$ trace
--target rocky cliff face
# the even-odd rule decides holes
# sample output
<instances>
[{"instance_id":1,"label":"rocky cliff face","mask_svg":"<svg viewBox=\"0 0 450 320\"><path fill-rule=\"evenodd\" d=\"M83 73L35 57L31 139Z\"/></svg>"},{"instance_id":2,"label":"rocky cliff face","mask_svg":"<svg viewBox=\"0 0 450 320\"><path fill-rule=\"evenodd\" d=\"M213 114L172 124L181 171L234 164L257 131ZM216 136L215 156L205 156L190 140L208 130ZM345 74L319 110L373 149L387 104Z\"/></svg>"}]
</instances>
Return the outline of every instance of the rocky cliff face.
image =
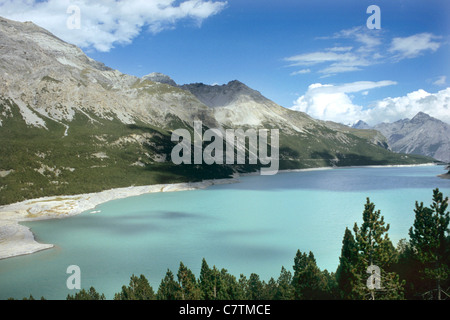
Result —
<instances>
[{"instance_id":1,"label":"rocky cliff face","mask_svg":"<svg viewBox=\"0 0 450 320\"><path fill-rule=\"evenodd\" d=\"M383 123L375 126L374 129L380 131L388 140L389 144L394 151L409 154L417 154L429 156L441 161L450 162L450 125L447 124L424 113L420 112L411 120L405 119L392 123Z\"/></svg>"},{"instance_id":2,"label":"rocky cliff face","mask_svg":"<svg viewBox=\"0 0 450 320\"><path fill-rule=\"evenodd\" d=\"M89 58L78 48L62 41L43 29L31 23L19 23L1 18L0 23L0 94L11 99L19 106L21 113L28 124L45 127L46 117L56 121L71 122L76 112L86 113L110 120L116 119L125 124L132 124L138 121L164 127L167 123L167 118L173 116L184 121L192 121L194 114L203 113L204 121L212 126L216 123L208 112L208 108L201 103L190 93L165 83L150 81L149 77L139 78L121 73Z\"/></svg>"},{"instance_id":3,"label":"rocky cliff face","mask_svg":"<svg viewBox=\"0 0 450 320\"><path fill-rule=\"evenodd\" d=\"M154 72L152 73L142 77L143 80L149 80L149 81L161 83L170 85L176 87L177 85L175 81L171 78L168 76L161 73Z\"/></svg>"},{"instance_id":4,"label":"rocky cliff face","mask_svg":"<svg viewBox=\"0 0 450 320\"><path fill-rule=\"evenodd\" d=\"M251 128L280 129L280 169L305 168L324 166L423 163L430 159L395 154L379 146L372 133L315 120L304 113L285 109L237 80L222 86L209 86L201 84L179 86L169 77L155 72L142 78L124 74L86 56L80 49L57 38L47 31L31 23L21 23L0 18L0 193L0 204L49 195L85 193L120 187L227 177L237 171L255 170L258 166L229 166L225 165L175 166L169 158L175 143L170 140L173 129L184 128L192 131L193 120L201 120L206 128Z\"/></svg>"}]
</instances>

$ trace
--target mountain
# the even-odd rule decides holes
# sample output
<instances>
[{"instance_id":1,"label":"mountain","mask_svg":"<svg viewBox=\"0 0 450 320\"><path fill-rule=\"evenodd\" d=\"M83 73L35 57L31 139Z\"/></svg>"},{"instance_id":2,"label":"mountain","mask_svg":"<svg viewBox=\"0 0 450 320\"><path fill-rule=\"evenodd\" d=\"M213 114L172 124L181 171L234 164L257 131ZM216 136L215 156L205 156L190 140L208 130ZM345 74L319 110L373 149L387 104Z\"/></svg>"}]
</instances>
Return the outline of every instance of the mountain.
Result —
<instances>
[{"instance_id":1,"label":"mountain","mask_svg":"<svg viewBox=\"0 0 450 320\"><path fill-rule=\"evenodd\" d=\"M374 129L380 131L386 137L391 148L396 152L429 156L444 162L450 162L450 125L428 115L420 111L412 120L404 119L391 123L382 123L375 126Z\"/></svg>"},{"instance_id":2,"label":"mountain","mask_svg":"<svg viewBox=\"0 0 450 320\"><path fill-rule=\"evenodd\" d=\"M281 107L239 81L233 81L223 86L210 86L199 84L178 86L167 76L155 73L140 78L122 73L88 57L80 49L57 38L49 32L30 22L22 23L0 18L0 204L45 196L86 193L121 187L229 177L236 172L245 172L257 170L262 165L174 165L171 160L171 152L175 144L171 139L171 134L176 129L185 128L191 133L194 120L201 120L205 128L263 128L280 130L280 169L306 168L332 166L387 164L405 164L429 162L430 158L395 154L374 143L373 134L366 131L341 127L313 119L306 114Z\"/></svg>"},{"instance_id":3,"label":"mountain","mask_svg":"<svg viewBox=\"0 0 450 320\"><path fill-rule=\"evenodd\" d=\"M352 128L359 129L372 129L372 127L365 122L361 120L360 120L352 126Z\"/></svg>"},{"instance_id":4,"label":"mountain","mask_svg":"<svg viewBox=\"0 0 450 320\"><path fill-rule=\"evenodd\" d=\"M381 147L388 150L391 150L390 146L389 146L387 138L378 131L372 128L364 122L358 122L360 128L356 128L355 126L350 127L342 124L330 121L326 121L327 125L331 128L335 130L341 130L339 131L350 133L366 140L373 144Z\"/></svg>"},{"instance_id":5,"label":"mountain","mask_svg":"<svg viewBox=\"0 0 450 320\"><path fill-rule=\"evenodd\" d=\"M142 77L143 80L149 80L149 81L161 83L170 85L176 87L177 85L175 81L173 79L166 75L165 74L153 72L153 73L150 74Z\"/></svg>"}]
</instances>

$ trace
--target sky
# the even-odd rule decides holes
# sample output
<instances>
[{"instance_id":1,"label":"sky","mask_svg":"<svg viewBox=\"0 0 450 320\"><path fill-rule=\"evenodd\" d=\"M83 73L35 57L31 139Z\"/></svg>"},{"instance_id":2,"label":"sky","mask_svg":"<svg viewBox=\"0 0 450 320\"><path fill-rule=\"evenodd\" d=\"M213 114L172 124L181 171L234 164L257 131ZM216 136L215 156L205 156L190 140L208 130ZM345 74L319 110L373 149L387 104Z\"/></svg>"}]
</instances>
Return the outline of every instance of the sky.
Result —
<instances>
[{"instance_id":1,"label":"sky","mask_svg":"<svg viewBox=\"0 0 450 320\"><path fill-rule=\"evenodd\" d=\"M47 29L65 41L78 45L88 56L124 73L140 77L153 72L160 72L168 75L179 84L201 82L207 84L225 84L233 80L239 80L284 107L306 112L315 118L350 124L362 119L371 125L413 117L421 110L450 124L450 0L440 0L226 0L0 0L0 16L19 21L31 21ZM367 10L375 4L377 10Z\"/></svg>"}]
</instances>

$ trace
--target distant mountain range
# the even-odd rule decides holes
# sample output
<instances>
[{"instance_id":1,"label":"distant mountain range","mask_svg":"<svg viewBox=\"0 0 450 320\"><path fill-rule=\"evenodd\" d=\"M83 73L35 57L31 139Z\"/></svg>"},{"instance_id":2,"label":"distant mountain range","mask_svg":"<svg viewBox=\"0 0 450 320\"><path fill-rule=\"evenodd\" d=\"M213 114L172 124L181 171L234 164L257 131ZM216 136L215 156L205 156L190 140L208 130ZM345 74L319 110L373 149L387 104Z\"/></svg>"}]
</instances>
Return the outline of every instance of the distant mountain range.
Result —
<instances>
[{"instance_id":1,"label":"distant mountain range","mask_svg":"<svg viewBox=\"0 0 450 320\"><path fill-rule=\"evenodd\" d=\"M357 122L353 127L359 129L377 130L387 138L388 144L393 151L401 153L423 155L432 157L440 161L450 163L450 125L430 116L420 111L413 119L404 119L391 123L382 123L375 126L371 127L366 123L362 121Z\"/></svg>"},{"instance_id":2,"label":"distant mountain range","mask_svg":"<svg viewBox=\"0 0 450 320\"><path fill-rule=\"evenodd\" d=\"M201 120L205 128L263 128L280 130L280 169L308 168L330 166L405 164L427 163L433 160L427 157L393 153L387 149L386 139L376 130L360 130L334 123L316 120L304 113L283 108L241 82L235 80L223 85L213 86L202 84L177 85L170 77L159 73L152 73L141 78L124 74L88 57L77 47L65 42L30 22L20 23L0 17L0 204L51 195L78 194L134 185L144 185L229 177L234 173L255 171L262 165L173 165L170 156L175 143L171 141L172 130L184 128L191 132L194 120Z\"/></svg>"}]
</instances>

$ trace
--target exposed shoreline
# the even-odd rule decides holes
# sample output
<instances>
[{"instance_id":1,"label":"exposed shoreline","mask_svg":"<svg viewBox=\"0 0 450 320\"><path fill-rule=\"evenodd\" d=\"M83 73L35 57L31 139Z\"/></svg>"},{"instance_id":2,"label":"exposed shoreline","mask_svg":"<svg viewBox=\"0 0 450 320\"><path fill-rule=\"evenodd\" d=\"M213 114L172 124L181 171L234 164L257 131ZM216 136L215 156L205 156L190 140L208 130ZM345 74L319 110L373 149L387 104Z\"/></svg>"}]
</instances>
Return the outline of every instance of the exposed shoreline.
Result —
<instances>
[{"instance_id":1,"label":"exposed shoreline","mask_svg":"<svg viewBox=\"0 0 450 320\"><path fill-rule=\"evenodd\" d=\"M206 180L201 182L191 183L163 184L144 186L138 186L106 190L101 192L68 196L54 196L28 200L21 202L8 205L0 206L0 260L13 257L29 254L48 249L53 248L54 244L41 244L36 241L34 235L29 228L20 224L22 222L65 218L77 215L87 211L95 209L96 206L109 201L151 193L164 192L172 192L204 189L212 185L236 183L239 181L236 178L228 179Z\"/></svg>"},{"instance_id":2,"label":"exposed shoreline","mask_svg":"<svg viewBox=\"0 0 450 320\"><path fill-rule=\"evenodd\" d=\"M163 184L144 186L137 186L122 188L112 189L101 192L68 196L54 196L28 200L18 203L0 206L0 260L13 257L30 254L47 249L53 248L54 244L43 244L36 241L34 235L29 228L20 224L20 222L25 222L41 220L58 219L74 216L93 209L103 203L113 200L142 195L147 193L168 192L172 192L204 189L214 185L235 183L239 182L239 177L244 176L259 175L260 171L251 173L237 174L232 178L228 179L206 180L201 182L191 183ZM330 170L337 169L333 167L320 167L316 168L281 170L278 173ZM429 164L411 165L362 166L338 167L337 168L399 167L431 166L436 164L430 163Z\"/></svg>"}]
</instances>

